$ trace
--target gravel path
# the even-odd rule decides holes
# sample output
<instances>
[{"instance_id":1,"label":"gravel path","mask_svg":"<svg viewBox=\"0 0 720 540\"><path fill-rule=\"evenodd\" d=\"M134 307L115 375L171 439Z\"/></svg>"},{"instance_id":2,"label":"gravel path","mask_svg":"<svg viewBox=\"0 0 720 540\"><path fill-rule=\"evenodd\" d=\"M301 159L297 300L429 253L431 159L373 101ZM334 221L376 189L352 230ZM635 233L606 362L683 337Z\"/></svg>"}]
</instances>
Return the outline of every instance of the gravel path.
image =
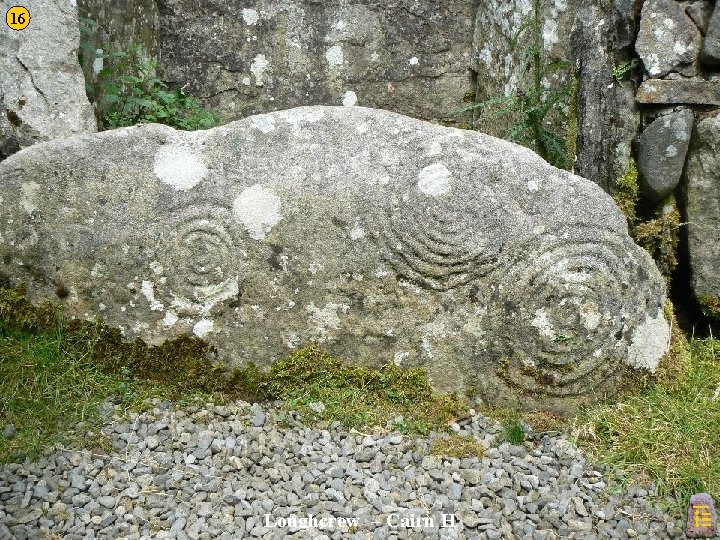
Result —
<instances>
[{"instance_id":1,"label":"gravel path","mask_svg":"<svg viewBox=\"0 0 720 540\"><path fill-rule=\"evenodd\" d=\"M621 495L609 495L602 473L590 467L575 446L559 435L545 435L521 447L502 442L501 426L481 416L473 416L452 428L462 435L475 436L488 447L483 458L443 459L428 454L430 439L406 437L396 433L367 435L345 431L335 424L326 430L306 427L292 419L279 427L276 410L240 402L227 406L187 407L181 410L165 401L146 413L121 416L118 408L103 431L111 436L113 451L106 454L59 449L33 463L0 466L0 539L185 539L298 538L338 539L465 538L509 539L682 538L681 522L672 522L646 501L647 491L632 486Z\"/></svg>"}]
</instances>

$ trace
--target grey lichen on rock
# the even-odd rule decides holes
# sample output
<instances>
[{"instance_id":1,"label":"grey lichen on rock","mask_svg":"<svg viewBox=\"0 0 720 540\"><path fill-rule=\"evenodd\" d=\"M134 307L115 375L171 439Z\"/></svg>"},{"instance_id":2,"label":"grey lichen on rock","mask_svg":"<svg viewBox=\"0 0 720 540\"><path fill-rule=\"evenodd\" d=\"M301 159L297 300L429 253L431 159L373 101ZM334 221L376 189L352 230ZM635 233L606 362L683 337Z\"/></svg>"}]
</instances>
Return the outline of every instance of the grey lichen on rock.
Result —
<instances>
[{"instance_id":1,"label":"grey lichen on rock","mask_svg":"<svg viewBox=\"0 0 720 540\"><path fill-rule=\"evenodd\" d=\"M25 4L31 13L31 21L27 28L21 31L13 31L5 26L0 34L0 104L3 110L0 116L0 159L17 150L45 140L96 131L97 127L92 109L85 93L85 81L78 62L79 32L77 9L73 2L56 2L48 0L35 0Z\"/></svg>"},{"instance_id":2,"label":"grey lichen on rock","mask_svg":"<svg viewBox=\"0 0 720 540\"><path fill-rule=\"evenodd\" d=\"M637 52L642 60L646 70L651 77L661 77L673 71L688 75L696 75L696 63L700 50L702 36L699 29L686 14L681 4L673 0L646 0L642 8L640 28L635 46Z\"/></svg>"},{"instance_id":3,"label":"grey lichen on rock","mask_svg":"<svg viewBox=\"0 0 720 540\"><path fill-rule=\"evenodd\" d=\"M84 318L98 315L126 335L155 343L189 333L205 338L228 364L255 362L265 366L312 341L350 362L424 367L438 391L471 391L489 404L564 410L615 389L627 372L637 369L653 371L667 348L668 326L663 316L664 285L651 257L628 238L626 221L610 197L592 182L554 168L525 148L479 133L438 126L388 112L356 107L307 107L256 116L207 131L187 133L152 124L42 144L9 158L0 167L4 214L0 227L0 273L25 284L33 302L54 297L60 283L67 294L63 302L70 313Z\"/></svg>"},{"instance_id":4,"label":"grey lichen on rock","mask_svg":"<svg viewBox=\"0 0 720 540\"><path fill-rule=\"evenodd\" d=\"M638 157L637 162L639 173L640 185L644 194L653 201L659 202L674 190L680 181L684 166L693 126L694 118L692 111L685 109L659 117L647 126L638 139L637 150Z\"/></svg>"},{"instance_id":5,"label":"grey lichen on rock","mask_svg":"<svg viewBox=\"0 0 720 540\"><path fill-rule=\"evenodd\" d=\"M703 63L716 66L720 64L720 4L716 3L713 13L709 20L708 27L701 52L700 58Z\"/></svg>"}]
</instances>

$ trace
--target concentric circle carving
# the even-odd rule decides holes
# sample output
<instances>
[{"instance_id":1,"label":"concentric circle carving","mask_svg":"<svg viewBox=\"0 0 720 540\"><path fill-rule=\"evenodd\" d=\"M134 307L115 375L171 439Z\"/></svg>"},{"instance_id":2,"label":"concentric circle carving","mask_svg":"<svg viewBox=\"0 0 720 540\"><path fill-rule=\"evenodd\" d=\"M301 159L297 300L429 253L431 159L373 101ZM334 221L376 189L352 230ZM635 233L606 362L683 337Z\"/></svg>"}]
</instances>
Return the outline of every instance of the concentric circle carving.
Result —
<instances>
[{"instance_id":1,"label":"concentric circle carving","mask_svg":"<svg viewBox=\"0 0 720 540\"><path fill-rule=\"evenodd\" d=\"M169 215L167 225L161 237L157 252L167 280L164 288L177 300L198 305L203 305L226 293L228 287L237 286L237 278L239 269L238 252L238 243L234 233L234 228L229 209L222 207L193 205L176 210Z\"/></svg>"},{"instance_id":2,"label":"concentric circle carving","mask_svg":"<svg viewBox=\"0 0 720 540\"><path fill-rule=\"evenodd\" d=\"M441 291L450 290L469 283L493 270L503 245L502 233L495 235L485 234L489 229L488 216L494 214L495 208L485 204L485 211L477 205L477 199L458 205L457 199L410 197L405 201L396 205L386 204L384 211L367 223L379 243L382 257L398 275L425 288Z\"/></svg>"},{"instance_id":3,"label":"concentric circle carving","mask_svg":"<svg viewBox=\"0 0 720 540\"><path fill-rule=\"evenodd\" d=\"M648 282L647 276L637 276L645 271L637 259L638 249L629 240L612 231L579 225L534 237L513 248L497 274L496 300L491 308L499 325L497 335L502 336L502 353L498 373L509 386L542 395L569 396L588 394L622 369L629 339L628 332L644 320L650 306L662 296L660 291L637 288L630 284Z\"/></svg>"}]
</instances>

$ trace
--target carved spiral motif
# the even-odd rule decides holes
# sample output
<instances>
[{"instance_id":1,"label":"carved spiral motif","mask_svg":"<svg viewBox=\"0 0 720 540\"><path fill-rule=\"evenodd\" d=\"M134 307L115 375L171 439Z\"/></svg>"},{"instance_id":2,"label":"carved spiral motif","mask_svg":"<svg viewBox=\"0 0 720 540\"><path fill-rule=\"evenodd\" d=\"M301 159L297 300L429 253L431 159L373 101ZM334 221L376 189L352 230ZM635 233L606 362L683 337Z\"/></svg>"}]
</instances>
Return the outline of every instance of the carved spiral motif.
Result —
<instances>
[{"instance_id":1,"label":"carved spiral motif","mask_svg":"<svg viewBox=\"0 0 720 540\"><path fill-rule=\"evenodd\" d=\"M166 287L173 296L194 304L203 304L211 300L229 286L229 280L236 280L238 273L238 244L233 232L229 209L220 207L198 206L192 206L179 209L170 215L158 252L167 280Z\"/></svg>"},{"instance_id":2,"label":"carved spiral motif","mask_svg":"<svg viewBox=\"0 0 720 540\"><path fill-rule=\"evenodd\" d=\"M461 207L453 206L437 199L430 207L412 200L394 208L389 207L368 224L379 242L382 257L398 275L429 289L445 291L464 285L490 272L494 267L502 247L502 240L497 238L492 242L480 232L477 222L484 219L477 207L473 208L469 204Z\"/></svg>"},{"instance_id":3,"label":"carved spiral motif","mask_svg":"<svg viewBox=\"0 0 720 540\"><path fill-rule=\"evenodd\" d=\"M509 386L539 394L555 396L585 395L623 368L622 359L627 350L628 331L636 327L641 316L660 295L658 291L642 290L630 284L648 282L636 274L646 272L636 259L637 247L612 231L580 225L536 237L515 248L499 272L496 307L500 312L497 318L505 338L498 374Z\"/></svg>"}]
</instances>

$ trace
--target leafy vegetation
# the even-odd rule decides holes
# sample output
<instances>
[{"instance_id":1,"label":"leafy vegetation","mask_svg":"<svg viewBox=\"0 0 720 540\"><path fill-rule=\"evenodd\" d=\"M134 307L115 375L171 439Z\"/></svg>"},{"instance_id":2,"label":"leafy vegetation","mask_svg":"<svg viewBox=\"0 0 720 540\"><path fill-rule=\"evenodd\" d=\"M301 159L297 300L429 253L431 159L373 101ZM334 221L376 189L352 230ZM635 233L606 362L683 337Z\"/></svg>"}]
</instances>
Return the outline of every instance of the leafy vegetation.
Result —
<instances>
[{"instance_id":1,"label":"leafy vegetation","mask_svg":"<svg viewBox=\"0 0 720 540\"><path fill-rule=\"evenodd\" d=\"M99 404L107 397L128 407L141 407L145 399L152 397L183 402L199 396L221 402L232 399L261 400L284 400L286 416L299 413L306 421L340 421L346 428L371 429L377 427L409 433L427 433L432 429L445 428L449 420L465 410L466 406L458 397L434 395L424 372L418 369L403 370L392 364L381 369L348 366L315 347L309 346L276 363L266 373L252 365L231 371L212 361L213 350L201 341L189 337L150 348L140 341L125 342L119 333L98 323L67 320L51 306L35 308L26 301L22 289L0 289L0 351L2 376L0 380L0 428L7 424L14 425L18 433L11 439L0 438L0 462L36 455L45 447L65 437L64 433L79 421L95 422Z\"/></svg>"},{"instance_id":2,"label":"leafy vegetation","mask_svg":"<svg viewBox=\"0 0 720 540\"><path fill-rule=\"evenodd\" d=\"M207 129L216 126L220 118L215 114L202 108L196 98L187 95L182 87L172 90L157 76L157 62L148 58L141 45L134 44L126 51L117 51L102 55L109 65L98 73L101 91L98 107L102 112L103 122L106 128L115 128L154 122L168 125L183 130Z\"/></svg>"},{"instance_id":3,"label":"leafy vegetation","mask_svg":"<svg viewBox=\"0 0 720 540\"><path fill-rule=\"evenodd\" d=\"M208 129L217 125L220 119L216 113L205 110L195 98L186 94L184 88L170 89L167 84L157 76L158 63L150 57L141 45L133 44L126 50L110 50L103 52L107 47L97 49L93 37L99 30L98 22L83 16L80 20L80 41L79 60L81 64L88 64L100 60L104 66L97 75L97 85L87 85L90 98L95 102L101 127L108 129L123 127L144 123L160 123L184 130Z\"/></svg>"},{"instance_id":4,"label":"leafy vegetation","mask_svg":"<svg viewBox=\"0 0 720 540\"><path fill-rule=\"evenodd\" d=\"M572 79L564 85L552 87L546 85L552 76L569 70L571 64L566 60L548 61L544 58L541 9L541 0L533 0L533 16L521 26L510 45L511 52L515 51L522 37L528 32L529 44L521 53L521 73L516 89L506 96L492 98L472 104L462 110L478 109L485 110L490 117L510 117L513 123L504 138L531 148L551 164L560 168L571 169L574 159L574 140L569 140L568 133L573 133L573 119L569 118L575 95L575 83Z\"/></svg>"},{"instance_id":5,"label":"leafy vegetation","mask_svg":"<svg viewBox=\"0 0 720 540\"><path fill-rule=\"evenodd\" d=\"M638 65L637 59L633 59L630 61L619 64L613 63L612 69L613 75L616 80L620 86L623 86L622 81L626 79Z\"/></svg>"}]
</instances>

